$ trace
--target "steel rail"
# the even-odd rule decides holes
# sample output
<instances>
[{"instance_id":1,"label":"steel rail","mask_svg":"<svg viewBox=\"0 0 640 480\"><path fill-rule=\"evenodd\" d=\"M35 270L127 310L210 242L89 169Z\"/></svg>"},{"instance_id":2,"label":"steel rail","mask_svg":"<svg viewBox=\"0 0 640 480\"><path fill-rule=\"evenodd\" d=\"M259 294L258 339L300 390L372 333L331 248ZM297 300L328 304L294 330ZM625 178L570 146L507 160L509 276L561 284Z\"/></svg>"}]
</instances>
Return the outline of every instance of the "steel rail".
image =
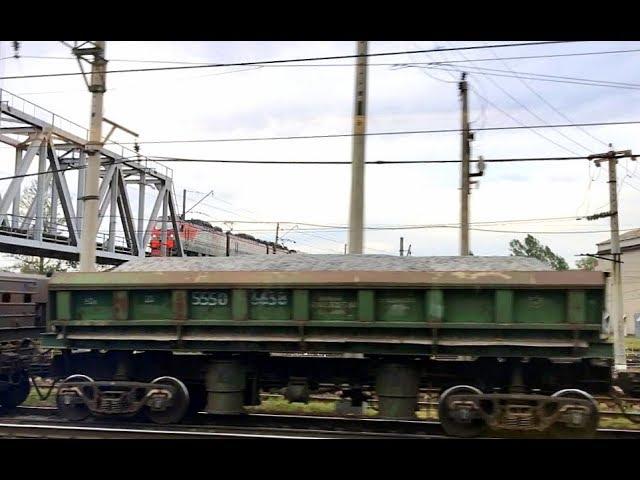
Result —
<instances>
[{"instance_id":1,"label":"steel rail","mask_svg":"<svg viewBox=\"0 0 640 480\"><path fill-rule=\"evenodd\" d=\"M425 439L448 438L438 422L419 420L394 420L375 418L349 417L339 417L316 415L249 414L240 416L215 416L202 412L187 422L172 426L161 426L130 421L115 421L111 419L97 419L76 423L51 418L57 411L52 407L19 407L13 411L17 415L0 420L0 437L10 437L16 433L23 432L31 437L52 438L210 438L216 437L241 438L384 438ZM599 428L595 439L640 439L640 430L627 429ZM532 433L507 432L487 438L541 438L540 434Z\"/></svg>"}]
</instances>

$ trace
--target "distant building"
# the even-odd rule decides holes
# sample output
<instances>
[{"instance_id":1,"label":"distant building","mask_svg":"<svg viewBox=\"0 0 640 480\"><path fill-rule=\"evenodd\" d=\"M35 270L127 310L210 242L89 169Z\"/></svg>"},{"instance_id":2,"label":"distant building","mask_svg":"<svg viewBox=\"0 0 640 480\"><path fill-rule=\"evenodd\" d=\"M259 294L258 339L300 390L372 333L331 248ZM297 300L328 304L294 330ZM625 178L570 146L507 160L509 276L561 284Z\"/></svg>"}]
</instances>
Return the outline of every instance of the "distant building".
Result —
<instances>
[{"instance_id":1,"label":"distant building","mask_svg":"<svg viewBox=\"0 0 640 480\"><path fill-rule=\"evenodd\" d=\"M640 229L636 229L620 235L620 244L622 255L622 263L621 267L622 277L623 301L623 314L626 318L625 324L625 328L627 335L633 335L635 332L635 320L640 317ZM597 244L599 255L607 254L611 254L610 239ZM608 272L612 272L612 262L598 259L596 270ZM610 302L611 278L609 277L607 288L607 310L611 312Z\"/></svg>"}]
</instances>

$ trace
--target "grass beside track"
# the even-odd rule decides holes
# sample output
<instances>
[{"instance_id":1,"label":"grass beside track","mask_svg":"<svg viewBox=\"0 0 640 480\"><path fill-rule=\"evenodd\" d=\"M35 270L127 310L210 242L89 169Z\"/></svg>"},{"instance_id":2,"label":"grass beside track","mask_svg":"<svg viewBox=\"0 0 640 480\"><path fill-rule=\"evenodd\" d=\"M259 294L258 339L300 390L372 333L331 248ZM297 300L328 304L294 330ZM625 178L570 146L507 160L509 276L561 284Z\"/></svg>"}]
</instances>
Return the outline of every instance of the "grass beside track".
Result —
<instances>
[{"instance_id":1,"label":"grass beside track","mask_svg":"<svg viewBox=\"0 0 640 480\"><path fill-rule=\"evenodd\" d=\"M38 407L46 407L55 406L55 391L45 400L41 400L38 394L34 388L32 388L25 402L21 405L25 406ZM41 392L44 396L47 392L49 387L41 388Z\"/></svg>"}]
</instances>

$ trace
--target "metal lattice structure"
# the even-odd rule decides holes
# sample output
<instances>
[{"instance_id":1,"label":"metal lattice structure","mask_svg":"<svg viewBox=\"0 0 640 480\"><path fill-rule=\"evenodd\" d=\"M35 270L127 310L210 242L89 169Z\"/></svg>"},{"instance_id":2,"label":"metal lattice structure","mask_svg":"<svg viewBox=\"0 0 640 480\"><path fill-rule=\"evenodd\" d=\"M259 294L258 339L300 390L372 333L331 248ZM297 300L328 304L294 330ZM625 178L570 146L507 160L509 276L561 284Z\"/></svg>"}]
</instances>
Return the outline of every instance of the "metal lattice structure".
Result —
<instances>
[{"instance_id":1,"label":"metal lattice structure","mask_svg":"<svg viewBox=\"0 0 640 480\"><path fill-rule=\"evenodd\" d=\"M88 130L83 127L0 88L0 142L15 148L15 176L0 189L0 252L40 256L78 261L83 214L84 180L87 154ZM99 203L99 225L108 217L108 232L100 232L97 237L97 264L118 264L135 257L143 257L152 232L159 222L164 236L170 227L176 232L178 215L170 169L114 142L109 142L101 151ZM37 178L37 191L25 215L20 213L24 178ZM74 196L68 179L71 172L77 172L77 188ZM133 214L132 195L128 185L137 190L137 216ZM153 192L152 208L145 216L145 206L148 192ZM176 235L176 251L179 256L185 255L180 240ZM37 165L36 176L30 177L33 165ZM64 215L58 219L60 209ZM45 207L50 201L50 209Z\"/></svg>"}]
</instances>

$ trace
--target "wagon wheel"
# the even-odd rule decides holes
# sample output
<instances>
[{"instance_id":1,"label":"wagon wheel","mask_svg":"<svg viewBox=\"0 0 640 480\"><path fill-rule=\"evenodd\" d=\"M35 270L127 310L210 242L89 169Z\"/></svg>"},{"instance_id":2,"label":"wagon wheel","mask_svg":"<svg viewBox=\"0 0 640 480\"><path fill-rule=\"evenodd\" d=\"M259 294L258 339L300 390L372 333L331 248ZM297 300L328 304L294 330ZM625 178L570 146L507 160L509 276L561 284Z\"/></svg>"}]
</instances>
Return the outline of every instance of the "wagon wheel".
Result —
<instances>
[{"instance_id":1,"label":"wagon wheel","mask_svg":"<svg viewBox=\"0 0 640 480\"><path fill-rule=\"evenodd\" d=\"M76 383L80 382L85 383L92 383L94 380L86 375L76 374L68 377L59 385L56 397L56 405L61 415L68 420L77 421L83 420L90 415L90 411L87 405L83 403L71 403L69 404L65 403L64 397L60 393L67 382L72 382Z\"/></svg>"},{"instance_id":2,"label":"wagon wheel","mask_svg":"<svg viewBox=\"0 0 640 480\"><path fill-rule=\"evenodd\" d=\"M164 410L154 410L147 406L145 409L145 413L152 422L159 424L166 424L179 423L185 416L189 409L190 398L188 389L183 382L173 377L166 376L157 378L151 382L152 384L169 385L176 388L176 392L172 400L172 404Z\"/></svg>"},{"instance_id":3,"label":"wagon wheel","mask_svg":"<svg viewBox=\"0 0 640 480\"><path fill-rule=\"evenodd\" d=\"M27 398L30 392L31 386L26 371L23 370L17 373L19 379L17 383L10 386L8 390L0 393L0 403L3 407L11 409L23 403Z\"/></svg>"},{"instance_id":4,"label":"wagon wheel","mask_svg":"<svg viewBox=\"0 0 640 480\"><path fill-rule=\"evenodd\" d=\"M482 419L472 419L467 422L458 420L452 417L449 403L451 396L462 394L473 394L482 395L481 391L475 387L463 385L451 387L441 394L438 404L438 410L439 420L443 428L448 435L459 437L470 438L480 436L486 431L487 427L486 422Z\"/></svg>"},{"instance_id":5,"label":"wagon wheel","mask_svg":"<svg viewBox=\"0 0 640 480\"><path fill-rule=\"evenodd\" d=\"M591 404L589 417L585 427L581 428L572 428L558 422L551 426L551 435L556 437L565 438L592 438L596 433L599 421L598 405L591 395L581 390L575 389L561 390L553 394L552 397L584 399L589 400Z\"/></svg>"}]
</instances>

